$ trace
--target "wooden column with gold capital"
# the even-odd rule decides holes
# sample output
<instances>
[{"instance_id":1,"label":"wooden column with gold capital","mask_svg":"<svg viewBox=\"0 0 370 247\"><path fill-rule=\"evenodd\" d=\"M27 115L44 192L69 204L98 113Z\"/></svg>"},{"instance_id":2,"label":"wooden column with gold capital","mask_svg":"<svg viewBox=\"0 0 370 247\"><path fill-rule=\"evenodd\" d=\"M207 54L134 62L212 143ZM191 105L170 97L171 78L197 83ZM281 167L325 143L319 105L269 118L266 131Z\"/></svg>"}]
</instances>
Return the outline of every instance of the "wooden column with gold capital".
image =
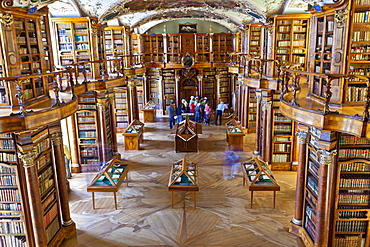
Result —
<instances>
[{"instance_id":1,"label":"wooden column with gold capital","mask_svg":"<svg viewBox=\"0 0 370 247\"><path fill-rule=\"evenodd\" d=\"M130 76L128 76L128 93L130 101L131 101L129 105L130 110L129 112L131 116L131 121L135 119L139 120L139 110L138 106L137 89L136 84L132 77Z\"/></svg>"},{"instance_id":2,"label":"wooden column with gold capital","mask_svg":"<svg viewBox=\"0 0 370 247\"><path fill-rule=\"evenodd\" d=\"M19 147L20 151L18 154L18 158L22 161L25 173L26 184L28 191L28 196L27 196L30 213L31 214L32 230L35 241L36 246L41 247L47 246L47 242L43 219L43 211L41 206L41 198L38 186L38 176L35 164L36 153L34 149L33 145Z\"/></svg>"},{"instance_id":3,"label":"wooden column with gold capital","mask_svg":"<svg viewBox=\"0 0 370 247\"><path fill-rule=\"evenodd\" d=\"M320 167L319 170L319 174L318 189L319 187L317 202L317 210L316 219L317 217L316 225L315 246L328 246L328 230L327 228L328 224L326 224L328 217L327 197L328 185L328 168L330 164L334 166L333 161L333 156L337 154L336 150L329 151L321 149L317 151L319 158Z\"/></svg>"},{"instance_id":4,"label":"wooden column with gold capital","mask_svg":"<svg viewBox=\"0 0 370 247\"><path fill-rule=\"evenodd\" d=\"M57 174L57 178L61 208L63 227L70 227L70 231L67 233L75 234L76 228L74 223L70 216L70 211L68 201L68 191L66 183L67 180L65 162L63 153L62 138L62 133L57 132L50 135L52 143L54 158Z\"/></svg>"},{"instance_id":5,"label":"wooden column with gold capital","mask_svg":"<svg viewBox=\"0 0 370 247\"><path fill-rule=\"evenodd\" d=\"M304 196L305 184L304 186L305 181L305 177L306 151L307 145L308 129L303 130L307 126L305 126L300 125L299 130L295 133L298 137L299 147L299 152L298 165L296 185L296 200L294 218L293 216L292 222L293 224L301 226L302 224L303 206Z\"/></svg>"},{"instance_id":6,"label":"wooden column with gold capital","mask_svg":"<svg viewBox=\"0 0 370 247\"><path fill-rule=\"evenodd\" d=\"M271 163L272 161L272 149L273 145L271 145L272 141L272 137L273 129L272 130L273 122L272 124L273 118L273 114L271 105L272 105L271 97L264 95L262 100L261 103L261 117L263 114L263 121L261 121L261 122L263 133L259 133L261 137L256 140L262 143L258 146L261 148L260 153L261 156L264 161Z\"/></svg>"},{"instance_id":7,"label":"wooden column with gold capital","mask_svg":"<svg viewBox=\"0 0 370 247\"><path fill-rule=\"evenodd\" d=\"M254 156L259 156L260 154L260 146L261 128L261 102L262 96L260 95L256 95L257 102L257 106L256 113L257 111L256 122L256 144L255 149L253 153ZM258 93L257 91L256 94Z\"/></svg>"}]
</instances>

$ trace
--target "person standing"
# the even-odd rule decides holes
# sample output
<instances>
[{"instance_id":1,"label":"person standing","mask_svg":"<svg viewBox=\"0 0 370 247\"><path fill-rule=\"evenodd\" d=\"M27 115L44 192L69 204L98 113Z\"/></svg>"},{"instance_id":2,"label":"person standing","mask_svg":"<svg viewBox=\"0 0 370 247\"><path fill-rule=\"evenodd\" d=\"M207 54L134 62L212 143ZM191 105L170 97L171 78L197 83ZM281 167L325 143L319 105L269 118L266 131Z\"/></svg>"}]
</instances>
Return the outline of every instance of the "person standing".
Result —
<instances>
[{"instance_id":1,"label":"person standing","mask_svg":"<svg viewBox=\"0 0 370 247\"><path fill-rule=\"evenodd\" d=\"M170 102L172 103L167 107L167 111L169 118L170 129L172 129L175 124L175 115L174 102Z\"/></svg>"},{"instance_id":2,"label":"person standing","mask_svg":"<svg viewBox=\"0 0 370 247\"><path fill-rule=\"evenodd\" d=\"M176 109L177 120L177 124L178 123L182 122L182 108L180 104Z\"/></svg>"},{"instance_id":3,"label":"person standing","mask_svg":"<svg viewBox=\"0 0 370 247\"><path fill-rule=\"evenodd\" d=\"M221 126L222 124L222 116L225 109L228 109L227 105L222 101L221 100L220 104L217 105L216 110L216 114L214 124L216 127L217 123L218 118L219 118L219 122Z\"/></svg>"},{"instance_id":4,"label":"person standing","mask_svg":"<svg viewBox=\"0 0 370 247\"><path fill-rule=\"evenodd\" d=\"M205 106L205 118L204 120L206 125L209 125L210 124L210 120L211 110L210 104L208 101Z\"/></svg>"}]
</instances>

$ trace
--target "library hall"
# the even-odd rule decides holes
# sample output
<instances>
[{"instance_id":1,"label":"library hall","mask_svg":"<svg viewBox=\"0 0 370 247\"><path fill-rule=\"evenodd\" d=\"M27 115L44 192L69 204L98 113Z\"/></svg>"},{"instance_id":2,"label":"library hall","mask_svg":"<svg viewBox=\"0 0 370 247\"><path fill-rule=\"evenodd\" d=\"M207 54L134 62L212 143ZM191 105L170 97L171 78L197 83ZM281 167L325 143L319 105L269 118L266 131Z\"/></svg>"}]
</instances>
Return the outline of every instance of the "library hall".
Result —
<instances>
[{"instance_id":1,"label":"library hall","mask_svg":"<svg viewBox=\"0 0 370 247\"><path fill-rule=\"evenodd\" d=\"M125 0L0 0L0 247L234 247L370 247L370 0L191 0Z\"/></svg>"}]
</instances>

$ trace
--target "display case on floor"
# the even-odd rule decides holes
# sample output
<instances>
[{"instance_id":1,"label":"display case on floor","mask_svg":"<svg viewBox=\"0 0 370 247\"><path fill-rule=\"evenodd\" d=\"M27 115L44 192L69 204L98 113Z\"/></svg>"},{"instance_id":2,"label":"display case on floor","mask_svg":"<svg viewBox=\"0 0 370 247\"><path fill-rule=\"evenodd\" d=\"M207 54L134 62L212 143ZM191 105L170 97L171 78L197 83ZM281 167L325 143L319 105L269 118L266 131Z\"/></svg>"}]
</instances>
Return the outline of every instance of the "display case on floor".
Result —
<instances>
[{"instance_id":1,"label":"display case on floor","mask_svg":"<svg viewBox=\"0 0 370 247\"><path fill-rule=\"evenodd\" d=\"M172 209L174 204L174 191L194 191L194 208L196 208L196 191L199 191L198 176L198 168L197 164L186 158L184 158L172 164L170 174L169 182L168 186L168 190L172 192Z\"/></svg>"},{"instance_id":2,"label":"display case on floor","mask_svg":"<svg viewBox=\"0 0 370 247\"><path fill-rule=\"evenodd\" d=\"M143 115L143 119L144 123L153 122L155 121L156 111L156 105L151 101L150 101L146 103L142 110L141 110Z\"/></svg>"},{"instance_id":3,"label":"display case on floor","mask_svg":"<svg viewBox=\"0 0 370 247\"><path fill-rule=\"evenodd\" d=\"M242 127L234 118L227 123L226 124L226 132L228 145L229 149L234 150L243 150L244 142L244 137L245 135Z\"/></svg>"},{"instance_id":4,"label":"display case on floor","mask_svg":"<svg viewBox=\"0 0 370 247\"><path fill-rule=\"evenodd\" d=\"M198 152L198 136L197 123L194 122L190 120L187 119L174 127L176 127L175 140L175 152Z\"/></svg>"},{"instance_id":5,"label":"display case on floor","mask_svg":"<svg viewBox=\"0 0 370 247\"><path fill-rule=\"evenodd\" d=\"M114 192L114 197L115 209L117 209L117 199L116 194L120 188L120 187L125 180L128 187L128 173L130 166L121 160L117 159L113 159L108 162L103 166L99 172L87 187L87 192L92 192L92 201L93 209L95 209L95 197L94 192Z\"/></svg>"},{"instance_id":6,"label":"display case on floor","mask_svg":"<svg viewBox=\"0 0 370 247\"><path fill-rule=\"evenodd\" d=\"M144 123L143 123L136 119L135 118L125 130L122 135L123 135L124 139L125 146L125 150L139 150L140 146L140 144L143 140L144 127Z\"/></svg>"},{"instance_id":7,"label":"display case on floor","mask_svg":"<svg viewBox=\"0 0 370 247\"><path fill-rule=\"evenodd\" d=\"M276 191L280 191L280 187L278 183L272 174L269 168L267 163L262 160L257 158L252 159L241 163L243 174L244 174L243 179L243 185L247 184L251 193L251 201L250 205L252 209L253 201L254 191L273 191L274 195L273 200L273 206L275 209L276 195Z\"/></svg>"}]
</instances>

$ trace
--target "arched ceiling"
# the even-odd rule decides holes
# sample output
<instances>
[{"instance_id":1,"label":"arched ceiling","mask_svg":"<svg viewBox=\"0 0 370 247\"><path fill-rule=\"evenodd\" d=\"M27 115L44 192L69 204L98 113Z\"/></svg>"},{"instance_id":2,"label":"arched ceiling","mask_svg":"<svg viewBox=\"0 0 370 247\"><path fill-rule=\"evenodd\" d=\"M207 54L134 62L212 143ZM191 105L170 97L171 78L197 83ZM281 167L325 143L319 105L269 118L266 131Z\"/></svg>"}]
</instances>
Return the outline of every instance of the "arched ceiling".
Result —
<instances>
[{"instance_id":1,"label":"arched ceiling","mask_svg":"<svg viewBox=\"0 0 370 247\"><path fill-rule=\"evenodd\" d=\"M39 8L48 5L52 16L59 17L92 16L99 18L99 22L111 24L124 25L143 30L143 27L149 28L159 23L171 20L191 18L212 21L224 26L233 31L243 28L245 24L256 22L265 22L268 16L285 13L287 9L291 9L295 12L302 13L307 9L307 4L315 4L316 0L134 0L130 1L114 0L18 0L14 0L14 6L31 7ZM13 1L11 0L2 0L5 1Z\"/></svg>"}]
</instances>

